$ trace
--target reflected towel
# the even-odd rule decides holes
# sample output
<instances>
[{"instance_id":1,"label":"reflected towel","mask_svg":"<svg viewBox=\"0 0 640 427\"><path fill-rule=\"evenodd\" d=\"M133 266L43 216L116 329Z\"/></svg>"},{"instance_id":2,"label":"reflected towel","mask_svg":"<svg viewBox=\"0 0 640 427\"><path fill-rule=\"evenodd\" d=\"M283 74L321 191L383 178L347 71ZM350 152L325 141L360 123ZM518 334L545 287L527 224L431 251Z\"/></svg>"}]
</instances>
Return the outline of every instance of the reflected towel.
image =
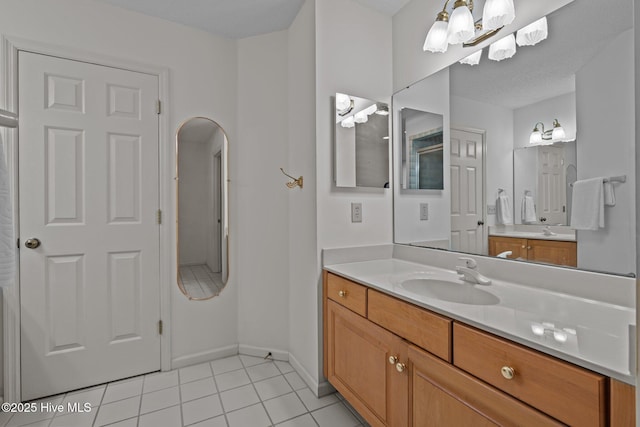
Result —
<instances>
[{"instance_id":1,"label":"reflected towel","mask_svg":"<svg viewBox=\"0 0 640 427\"><path fill-rule=\"evenodd\" d=\"M4 145L0 138L0 287L7 287L12 285L15 278L15 257L16 247L14 235L14 230L10 182L7 164L4 151Z\"/></svg>"},{"instance_id":2,"label":"reflected towel","mask_svg":"<svg viewBox=\"0 0 640 427\"><path fill-rule=\"evenodd\" d=\"M523 224L528 223L533 223L537 222L537 218L534 199L529 192L525 192L522 202L521 213L521 219Z\"/></svg>"},{"instance_id":3,"label":"reflected towel","mask_svg":"<svg viewBox=\"0 0 640 427\"><path fill-rule=\"evenodd\" d=\"M512 205L509 197L506 192L500 190L498 197L496 201L496 224L501 225L509 225L513 224Z\"/></svg>"},{"instance_id":4,"label":"reflected towel","mask_svg":"<svg viewBox=\"0 0 640 427\"><path fill-rule=\"evenodd\" d=\"M604 200L603 177L589 179L576 181L573 187L572 206L571 219L570 223L571 227L577 230L597 230L604 227Z\"/></svg>"},{"instance_id":5,"label":"reflected towel","mask_svg":"<svg viewBox=\"0 0 640 427\"><path fill-rule=\"evenodd\" d=\"M603 186L604 194L604 202L605 206L615 206L616 204L615 194L614 190L613 183L609 182L604 182L604 188Z\"/></svg>"}]
</instances>

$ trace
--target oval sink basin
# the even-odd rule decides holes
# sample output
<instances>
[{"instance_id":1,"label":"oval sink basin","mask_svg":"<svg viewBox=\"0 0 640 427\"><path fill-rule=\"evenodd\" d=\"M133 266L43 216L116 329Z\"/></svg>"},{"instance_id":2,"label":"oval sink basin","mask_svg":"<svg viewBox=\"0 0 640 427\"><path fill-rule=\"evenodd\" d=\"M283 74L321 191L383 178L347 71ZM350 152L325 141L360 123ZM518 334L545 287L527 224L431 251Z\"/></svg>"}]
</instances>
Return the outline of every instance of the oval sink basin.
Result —
<instances>
[{"instance_id":1,"label":"oval sink basin","mask_svg":"<svg viewBox=\"0 0 640 427\"><path fill-rule=\"evenodd\" d=\"M498 297L471 284L437 279L422 278L403 280L399 285L399 287L409 292L427 297L455 303L474 305L494 305L500 302Z\"/></svg>"}]
</instances>

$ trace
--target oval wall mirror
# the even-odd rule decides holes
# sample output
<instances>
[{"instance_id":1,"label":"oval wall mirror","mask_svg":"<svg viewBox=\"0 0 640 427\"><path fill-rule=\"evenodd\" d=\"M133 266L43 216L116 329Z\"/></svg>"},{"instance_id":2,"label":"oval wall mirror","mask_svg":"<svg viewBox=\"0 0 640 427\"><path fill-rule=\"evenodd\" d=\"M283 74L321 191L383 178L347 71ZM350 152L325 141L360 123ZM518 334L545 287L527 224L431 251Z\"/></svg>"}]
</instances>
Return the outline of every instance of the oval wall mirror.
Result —
<instances>
[{"instance_id":1,"label":"oval wall mirror","mask_svg":"<svg viewBox=\"0 0 640 427\"><path fill-rule=\"evenodd\" d=\"M177 283L183 294L192 300L206 300L219 294L227 283L229 272L228 249L229 245L228 224L228 141L224 129L211 119L200 117L195 117L185 121L176 132L177 185L177 248L178 272Z\"/></svg>"}]
</instances>

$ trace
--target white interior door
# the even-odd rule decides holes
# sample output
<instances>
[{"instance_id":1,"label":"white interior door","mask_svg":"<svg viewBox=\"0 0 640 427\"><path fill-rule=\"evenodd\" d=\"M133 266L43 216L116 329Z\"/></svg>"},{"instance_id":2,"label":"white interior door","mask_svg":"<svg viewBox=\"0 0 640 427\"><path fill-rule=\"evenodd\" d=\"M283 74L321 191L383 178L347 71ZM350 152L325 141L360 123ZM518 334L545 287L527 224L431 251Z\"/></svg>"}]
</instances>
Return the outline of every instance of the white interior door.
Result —
<instances>
[{"instance_id":1,"label":"white interior door","mask_svg":"<svg viewBox=\"0 0 640 427\"><path fill-rule=\"evenodd\" d=\"M566 203L566 193L564 161L564 151L562 147L544 146L540 146L538 153L538 189L537 212L540 220L545 219L544 224L567 224Z\"/></svg>"},{"instance_id":2,"label":"white interior door","mask_svg":"<svg viewBox=\"0 0 640 427\"><path fill-rule=\"evenodd\" d=\"M483 155L483 134L455 129L451 129L450 139L451 151L450 157L451 191L451 250L480 254L484 253L485 229L483 211L484 200L483 189Z\"/></svg>"},{"instance_id":3,"label":"white interior door","mask_svg":"<svg viewBox=\"0 0 640 427\"><path fill-rule=\"evenodd\" d=\"M159 317L159 227L156 220L158 205L158 117L154 108L158 97L158 77L151 75L25 52L19 52L19 151L21 347L21 371L22 399L27 400L160 369L160 339L157 328ZM40 247L26 248L26 240L35 238L40 241Z\"/></svg>"}]
</instances>

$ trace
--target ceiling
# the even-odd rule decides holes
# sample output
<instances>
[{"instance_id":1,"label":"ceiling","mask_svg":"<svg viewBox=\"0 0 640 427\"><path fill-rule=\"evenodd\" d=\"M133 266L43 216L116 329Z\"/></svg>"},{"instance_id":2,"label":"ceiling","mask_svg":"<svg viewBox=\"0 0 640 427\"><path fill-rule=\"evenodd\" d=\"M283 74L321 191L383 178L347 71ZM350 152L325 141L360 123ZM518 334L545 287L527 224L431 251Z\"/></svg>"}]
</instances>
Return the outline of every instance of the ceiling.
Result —
<instances>
[{"instance_id":1,"label":"ceiling","mask_svg":"<svg viewBox=\"0 0 640 427\"><path fill-rule=\"evenodd\" d=\"M549 38L533 47L518 47L514 57L499 62L487 60L488 49L484 50L480 65L472 66L457 64L451 67L451 94L486 103L513 109L575 91L575 73L603 47L611 42L613 38L625 30L633 28L633 0L608 0L604 1L584 0L576 0L548 16Z\"/></svg>"},{"instance_id":2,"label":"ceiling","mask_svg":"<svg viewBox=\"0 0 640 427\"><path fill-rule=\"evenodd\" d=\"M95 0L138 12L147 15L153 16L203 30L216 35L228 38L243 38L286 29L290 26L305 0ZM390 16L394 15L398 11L411 0L355 0L356 2Z\"/></svg>"}]
</instances>

